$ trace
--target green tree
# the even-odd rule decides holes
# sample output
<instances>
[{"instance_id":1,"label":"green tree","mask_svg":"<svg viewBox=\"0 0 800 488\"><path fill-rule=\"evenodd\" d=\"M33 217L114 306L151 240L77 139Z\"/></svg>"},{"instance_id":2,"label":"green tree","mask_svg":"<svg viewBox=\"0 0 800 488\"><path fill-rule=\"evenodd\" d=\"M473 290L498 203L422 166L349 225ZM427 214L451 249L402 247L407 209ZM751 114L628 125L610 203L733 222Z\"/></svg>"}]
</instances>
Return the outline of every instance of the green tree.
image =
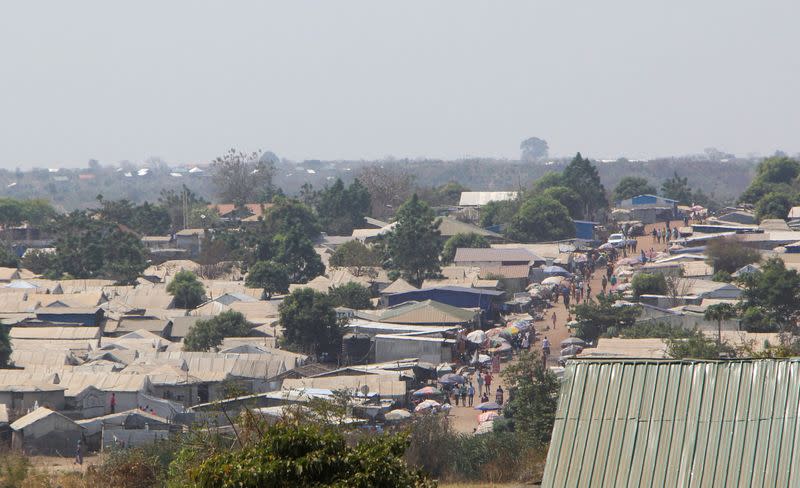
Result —
<instances>
[{"instance_id":1,"label":"green tree","mask_svg":"<svg viewBox=\"0 0 800 488\"><path fill-rule=\"evenodd\" d=\"M215 159L212 164L212 174L214 183L221 201L232 203L240 207L247 203L255 203L267 201L274 191L272 180L274 173L274 165L268 160L261 158L259 152L245 153L231 149L222 156Z\"/></svg>"},{"instance_id":2,"label":"green tree","mask_svg":"<svg viewBox=\"0 0 800 488\"><path fill-rule=\"evenodd\" d=\"M712 321L716 321L718 326L718 339L717 343L720 348L722 345L721 329L723 321L736 317L736 309L732 304L726 303L720 303L708 306L704 313L705 320Z\"/></svg>"},{"instance_id":3,"label":"green tree","mask_svg":"<svg viewBox=\"0 0 800 488\"><path fill-rule=\"evenodd\" d=\"M291 283L305 283L325 272L325 267L319 255L314 249L312 242L296 228L287 233L278 235L273 239L274 256L273 261L283 266L288 274Z\"/></svg>"},{"instance_id":4,"label":"green tree","mask_svg":"<svg viewBox=\"0 0 800 488\"><path fill-rule=\"evenodd\" d=\"M21 202L15 199L9 198L0 198L0 224L5 228L18 225L23 222L23 211Z\"/></svg>"},{"instance_id":5,"label":"green tree","mask_svg":"<svg viewBox=\"0 0 800 488\"><path fill-rule=\"evenodd\" d=\"M710 359L717 360L722 356L732 356L735 352L726 344L719 344L715 341L707 337L700 331L694 331L691 336L683 338L666 338L667 354L671 357L677 359Z\"/></svg>"},{"instance_id":6,"label":"green tree","mask_svg":"<svg viewBox=\"0 0 800 488\"><path fill-rule=\"evenodd\" d=\"M657 191L655 187L647 181L649 180L642 177L626 176L621 179L614 190L613 195L613 200L617 202L631 198L635 196L648 194L655 195Z\"/></svg>"},{"instance_id":7,"label":"green tree","mask_svg":"<svg viewBox=\"0 0 800 488\"><path fill-rule=\"evenodd\" d=\"M667 283L663 273L637 273L633 278L631 285L634 298L637 299L642 295L648 294L657 295L665 295L667 292Z\"/></svg>"},{"instance_id":8,"label":"green tree","mask_svg":"<svg viewBox=\"0 0 800 488\"><path fill-rule=\"evenodd\" d=\"M596 295L596 301L587 301L573 307L575 319L578 323L576 330L576 336L588 341L595 341L600 335L605 333L609 328L614 327L620 330L625 329L633 325L641 313L641 307L632 305L615 306L615 302L620 298L619 294L610 293L606 295Z\"/></svg>"},{"instance_id":9,"label":"green tree","mask_svg":"<svg viewBox=\"0 0 800 488\"><path fill-rule=\"evenodd\" d=\"M537 161L547 157L549 152L548 143L544 140L537 137L531 137L520 142L521 160L526 161Z\"/></svg>"},{"instance_id":10,"label":"green tree","mask_svg":"<svg viewBox=\"0 0 800 488\"><path fill-rule=\"evenodd\" d=\"M21 207L22 217L24 221L36 227L40 227L51 222L58 214L49 201L40 198L21 201Z\"/></svg>"},{"instance_id":11,"label":"green tree","mask_svg":"<svg viewBox=\"0 0 800 488\"><path fill-rule=\"evenodd\" d=\"M337 178L334 184L320 192L316 198L316 208L324 231L330 235L350 235L354 229L363 226L365 216L371 211L371 197L365 186L364 187L357 178L347 189L342 180Z\"/></svg>"},{"instance_id":12,"label":"green tree","mask_svg":"<svg viewBox=\"0 0 800 488\"><path fill-rule=\"evenodd\" d=\"M511 222L514 216L518 211L522 202L522 198L514 198L516 199L501 201L493 201L483 206L480 210L480 225L483 227L488 227L496 225L506 225Z\"/></svg>"},{"instance_id":13,"label":"green tree","mask_svg":"<svg viewBox=\"0 0 800 488\"><path fill-rule=\"evenodd\" d=\"M742 297L742 306L746 309L753 307L757 307L763 310L769 320L777 325L784 331L791 331L795 326L800 308L800 276L795 270L787 269L783 261L778 258L770 258L762 265L760 270L751 273L747 273L738 279L743 286Z\"/></svg>"},{"instance_id":14,"label":"green tree","mask_svg":"<svg viewBox=\"0 0 800 488\"><path fill-rule=\"evenodd\" d=\"M25 254L21 262L21 266L37 274L44 274L55 268L55 260L56 256L54 253L42 250L29 249Z\"/></svg>"},{"instance_id":15,"label":"green tree","mask_svg":"<svg viewBox=\"0 0 800 488\"><path fill-rule=\"evenodd\" d=\"M440 233L438 229L439 224L429 206L415 194L398 209L396 226L387 236L389 253L394 267L402 272L404 277L418 287L423 280L438 273L440 269L439 258L442 248Z\"/></svg>"},{"instance_id":16,"label":"green tree","mask_svg":"<svg viewBox=\"0 0 800 488\"><path fill-rule=\"evenodd\" d=\"M371 294L369 289L355 282L350 282L343 285L331 288L328 293L331 300L331 304L335 307L344 307L359 310L369 309L373 308L371 301Z\"/></svg>"},{"instance_id":17,"label":"green tree","mask_svg":"<svg viewBox=\"0 0 800 488\"><path fill-rule=\"evenodd\" d=\"M551 187L542 192L542 196L555 200L562 204L568 211L571 218L581 220L584 216L583 211L584 213L583 203L580 196L573 189L562 186L557 187Z\"/></svg>"},{"instance_id":18,"label":"green tree","mask_svg":"<svg viewBox=\"0 0 800 488\"><path fill-rule=\"evenodd\" d=\"M609 207L605 189L600 180L599 174L597 169L587 158L583 158L579 152L575 157L564 170L562 174L564 185L574 190L581 198L583 205L583 215L587 218L594 218L596 211Z\"/></svg>"},{"instance_id":19,"label":"green tree","mask_svg":"<svg viewBox=\"0 0 800 488\"><path fill-rule=\"evenodd\" d=\"M14 251L4 243L0 241L0 266L4 267L15 268L19 266L20 260Z\"/></svg>"},{"instance_id":20,"label":"green tree","mask_svg":"<svg viewBox=\"0 0 800 488\"><path fill-rule=\"evenodd\" d=\"M186 270L182 270L175 274L172 280L167 286L167 292L174 297L177 308L192 309L198 306L203 301L205 294L205 290L203 284L198 280L196 275L190 271Z\"/></svg>"},{"instance_id":21,"label":"green tree","mask_svg":"<svg viewBox=\"0 0 800 488\"><path fill-rule=\"evenodd\" d=\"M59 219L54 225L55 241L55 254L52 267L46 274L56 278L66 274L74 278L107 278L125 284L134 282L147 266L146 251L137 235L121 229L119 225L89 217L85 212L76 211Z\"/></svg>"},{"instance_id":22,"label":"green tree","mask_svg":"<svg viewBox=\"0 0 800 488\"><path fill-rule=\"evenodd\" d=\"M201 198L184 184L179 191L174 189L166 190L162 190L158 199L159 206L165 209L170 220L171 228L173 231L185 228L200 227L199 222L194 221L201 215L206 215L209 221L214 220L214 215L217 212L208 208L208 202ZM186 225L184 225L184 213L186 213Z\"/></svg>"},{"instance_id":23,"label":"green tree","mask_svg":"<svg viewBox=\"0 0 800 488\"><path fill-rule=\"evenodd\" d=\"M760 163L757 168L756 180L762 182L775 184L786 183L790 183L800 175L800 162L790 158L782 156L776 156L765 159Z\"/></svg>"},{"instance_id":24,"label":"green tree","mask_svg":"<svg viewBox=\"0 0 800 488\"><path fill-rule=\"evenodd\" d=\"M723 271L732 274L742 267L746 265L759 262L761 258L760 253L756 250L746 246L733 239L723 238L718 239L711 239L706 246L706 251L707 261L713 268L715 272Z\"/></svg>"},{"instance_id":25,"label":"green tree","mask_svg":"<svg viewBox=\"0 0 800 488\"><path fill-rule=\"evenodd\" d=\"M247 488L289 486L296 487L345 487L364 488L379 487L394 488L406 487L427 488L436 486L434 482L428 480L422 472L409 468L402 458L409 444L407 435L390 435L367 437L357 442L346 440L343 431L305 423L284 422L257 428L264 433L256 437L256 441L239 449L217 451L189 472L190 481L200 488Z\"/></svg>"},{"instance_id":26,"label":"green tree","mask_svg":"<svg viewBox=\"0 0 800 488\"><path fill-rule=\"evenodd\" d=\"M514 217L506 230L507 236L511 239L521 242L530 242L551 241L564 239L574 236L575 229L566 207L551 198L536 196L525 201L520 209Z\"/></svg>"},{"instance_id":27,"label":"green tree","mask_svg":"<svg viewBox=\"0 0 800 488\"><path fill-rule=\"evenodd\" d=\"M249 271L246 277L245 284L248 288L259 288L263 289L269 300L275 293L286 293L290 284L289 275L285 266L269 261L258 261Z\"/></svg>"},{"instance_id":28,"label":"green tree","mask_svg":"<svg viewBox=\"0 0 800 488\"><path fill-rule=\"evenodd\" d=\"M522 352L517 361L507 366L502 375L509 393L509 399L503 410L504 417L511 419L514 430L521 433L536 443L545 445L549 442L554 422L557 405L559 386L559 382L557 378L544 364L538 352Z\"/></svg>"},{"instance_id":29,"label":"green tree","mask_svg":"<svg viewBox=\"0 0 800 488\"><path fill-rule=\"evenodd\" d=\"M549 188L568 186L562 173L551 171L547 172L534 182L532 186L532 191L535 193L539 193Z\"/></svg>"},{"instance_id":30,"label":"green tree","mask_svg":"<svg viewBox=\"0 0 800 488\"><path fill-rule=\"evenodd\" d=\"M675 172L672 177L666 180L662 184L661 191L663 196L670 199L677 200L680 204L687 205L692 204L692 191L688 184L688 178L684 177L682 178Z\"/></svg>"},{"instance_id":31,"label":"green tree","mask_svg":"<svg viewBox=\"0 0 800 488\"><path fill-rule=\"evenodd\" d=\"M0 368L7 368L10 364L11 357L12 351L11 341L9 333L9 328L1 323L0 324Z\"/></svg>"},{"instance_id":32,"label":"green tree","mask_svg":"<svg viewBox=\"0 0 800 488\"><path fill-rule=\"evenodd\" d=\"M301 288L295 290L285 298L279 307L280 323L284 330L283 343L289 349L313 355L324 353L336 354L340 349L342 333L333 305L329 296L309 288Z\"/></svg>"},{"instance_id":33,"label":"green tree","mask_svg":"<svg viewBox=\"0 0 800 488\"><path fill-rule=\"evenodd\" d=\"M249 334L254 325L246 320L243 314L232 310L228 310L208 320L199 320L190 329L184 339L184 344L183 349L186 351L207 351L220 345L226 337L243 337Z\"/></svg>"},{"instance_id":34,"label":"green tree","mask_svg":"<svg viewBox=\"0 0 800 488\"><path fill-rule=\"evenodd\" d=\"M311 209L298 201L284 197L278 197L274 201L272 206L264 214L264 230L271 235L276 235L287 234L291 232L298 233L308 239L314 239L319 235L320 227L316 217Z\"/></svg>"},{"instance_id":35,"label":"green tree","mask_svg":"<svg viewBox=\"0 0 800 488\"><path fill-rule=\"evenodd\" d=\"M330 257L329 264L331 267L344 268L348 268L353 275L360 276L367 274L373 269L381 266L380 256L374 250L358 240L351 240L339 246Z\"/></svg>"},{"instance_id":36,"label":"green tree","mask_svg":"<svg viewBox=\"0 0 800 488\"><path fill-rule=\"evenodd\" d=\"M790 210L793 205L794 199L789 195L785 193L775 192L770 192L757 201L756 208L756 218L760 221L766 219L786 219Z\"/></svg>"},{"instance_id":37,"label":"green tree","mask_svg":"<svg viewBox=\"0 0 800 488\"><path fill-rule=\"evenodd\" d=\"M442 252L442 263L447 264L452 263L457 249L460 248L489 248L490 244L486 238L476 233L459 233L450 237L445 243Z\"/></svg>"}]
</instances>

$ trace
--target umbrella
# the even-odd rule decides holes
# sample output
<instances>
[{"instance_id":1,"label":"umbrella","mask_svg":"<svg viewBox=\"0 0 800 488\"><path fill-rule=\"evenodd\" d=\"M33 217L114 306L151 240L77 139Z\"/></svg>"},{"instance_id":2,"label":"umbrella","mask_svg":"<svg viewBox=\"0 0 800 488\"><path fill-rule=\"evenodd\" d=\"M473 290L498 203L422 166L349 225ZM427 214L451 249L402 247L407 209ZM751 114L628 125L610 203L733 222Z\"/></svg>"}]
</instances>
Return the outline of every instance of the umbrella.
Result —
<instances>
[{"instance_id":1,"label":"umbrella","mask_svg":"<svg viewBox=\"0 0 800 488\"><path fill-rule=\"evenodd\" d=\"M483 354L479 354L477 357L477 363L482 364L487 363L491 361L491 357L487 355Z\"/></svg>"},{"instance_id":2,"label":"umbrella","mask_svg":"<svg viewBox=\"0 0 800 488\"><path fill-rule=\"evenodd\" d=\"M573 262L580 263L586 262L588 261L588 257L586 255L580 254L581 255L576 255L573 260L575 261Z\"/></svg>"},{"instance_id":3,"label":"umbrella","mask_svg":"<svg viewBox=\"0 0 800 488\"><path fill-rule=\"evenodd\" d=\"M450 364L444 363L440 363L436 368L437 373L440 375L447 373L451 373L453 370Z\"/></svg>"},{"instance_id":4,"label":"umbrella","mask_svg":"<svg viewBox=\"0 0 800 488\"><path fill-rule=\"evenodd\" d=\"M490 349L489 348L489 352L495 353L508 351L512 349L512 346L507 342L503 342L497 346Z\"/></svg>"},{"instance_id":5,"label":"umbrella","mask_svg":"<svg viewBox=\"0 0 800 488\"><path fill-rule=\"evenodd\" d=\"M598 247L599 250L609 250L614 248L613 244L607 242Z\"/></svg>"},{"instance_id":6,"label":"umbrella","mask_svg":"<svg viewBox=\"0 0 800 488\"><path fill-rule=\"evenodd\" d=\"M474 407L475 410L485 411L496 410L500 410L501 408L502 407L495 402L484 402Z\"/></svg>"},{"instance_id":7,"label":"umbrella","mask_svg":"<svg viewBox=\"0 0 800 488\"><path fill-rule=\"evenodd\" d=\"M583 349L582 347L575 345L571 345L561 350L561 356L574 356L580 353Z\"/></svg>"},{"instance_id":8,"label":"umbrella","mask_svg":"<svg viewBox=\"0 0 800 488\"><path fill-rule=\"evenodd\" d=\"M407 410L403 409L395 409L385 414L385 419L391 421L397 421L407 419L413 415Z\"/></svg>"},{"instance_id":9,"label":"umbrella","mask_svg":"<svg viewBox=\"0 0 800 488\"><path fill-rule=\"evenodd\" d=\"M571 337L561 342L561 347L564 348L568 346L576 345L581 347L585 347L586 346L586 342L581 339L575 337Z\"/></svg>"},{"instance_id":10,"label":"umbrella","mask_svg":"<svg viewBox=\"0 0 800 488\"><path fill-rule=\"evenodd\" d=\"M545 274L561 275L565 275L566 276L571 274L565 269L559 266L544 266L542 269Z\"/></svg>"},{"instance_id":11,"label":"umbrella","mask_svg":"<svg viewBox=\"0 0 800 488\"><path fill-rule=\"evenodd\" d=\"M421 396L426 396L441 395L442 391L437 388L430 386L426 386L412 393L412 396L420 397Z\"/></svg>"},{"instance_id":12,"label":"umbrella","mask_svg":"<svg viewBox=\"0 0 800 488\"><path fill-rule=\"evenodd\" d=\"M486 336L490 338L497 336L504 331L504 328L494 328L487 331L486 332Z\"/></svg>"},{"instance_id":13,"label":"umbrella","mask_svg":"<svg viewBox=\"0 0 800 488\"><path fill-rule=\"evenodd\" d=\"M445 384L449 384L453 385L458 384L463 384L467 381L463 376L456 374L449 373L451 374L446 374L442 376L439 380L440 383Z\"/></svg>"},{"instance_id":14,"label":"umbrella","mask_svg":"<svg viewBox=\"0 0 800 488\"><path fill-rule=\"evenodd\" d=\"M490 339L490 346L495 347L497 347L508 343L507 340L502 337L497 337Z\"/></svg>"},{"instance_id":15,"label":"umbrella","mask_svg":"<svg viewBox=\"0 0 800 488\"><path fill-rule=\"evenodd\" d=\"M698 212L705 210L705 208L699 205L695 205L691 207L691 211Z\"/></svg>"},{"instance_id":16,"label":"umbrella","mask_svg":"<svg viewBox=\"0 0 800 488\"><path fill-rule=\"evenodd\" d=\"M488 433L493 431L494 426L493 425L493 421L489 421L480 423L479 424L474 433L476 435Z\"/></svg>"},{"instance_id":17,"label":"umbrella","mask_svg":"<svg viewBox=\"0 0 800 488\"><path fill-rule=\"evenodd\" d=\"M433 400L425 400L416 406L414 410L416 412L422 412L436 407L440 407L440 403Z\"/></svg>"},{"instance_id":18,"label":"umbrella","mask_svg":"<svg viewBox=\"0 0 800 488\"><path fill-rule=\"evenodd\" d=\"M504 330L512 335L515 335L519 333L520 331L521 330L517 327L513 325L512 325L508 327Z\"/></svg>"},{"instance_id":19,"label":"umbrella","mask_svg":"<svg viewBox=\"0 0 800 488\"><path fill-rule=\"evenodd\" d=\"M479 423L495 420L493 419L497 418L501 416L496 412L498 411L491 410L490 411L486 411L478 416L478 419Z\"/></svg>"},{"instance_id":20,"label":"umbrella","mask_svg":"<svg viewBox=\"0 0 800 488\"><path fill-rule=\"evenodd\" d=\"M481 330L476 330L466 335L466 340L472 343L478 344L482 344L486 339L486 333Z\"/></svg>"},{"instance_id":21,"label":"umbrella","mask_svg":"<svg viewBox=\"0 0 800 488\"><path fill-rule=\"evenodd\" d=\"M560 276L554 276L546 278L540 283L547 285L556 285L561 284L564 278Z\"/></svg>"},{"instance_id":22,"label":"umbrella","mask_svg":"<svg viewBox=\"0 0 800 488\"><path fill-rule=\"evenodd\" d=\"M638 265L642 264L641 260L637 257L627 257L629 258L624 258L617 261L616 265L627 265L629 266Z\"/></svg>"}]
</instances>

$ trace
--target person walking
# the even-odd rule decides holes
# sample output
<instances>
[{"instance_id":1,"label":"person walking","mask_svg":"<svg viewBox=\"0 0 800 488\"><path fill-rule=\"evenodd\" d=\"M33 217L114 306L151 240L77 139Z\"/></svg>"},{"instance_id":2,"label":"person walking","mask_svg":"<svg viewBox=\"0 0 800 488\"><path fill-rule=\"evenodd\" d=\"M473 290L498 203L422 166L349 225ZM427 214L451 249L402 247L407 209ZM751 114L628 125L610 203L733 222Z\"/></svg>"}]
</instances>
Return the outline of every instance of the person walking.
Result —
<instances>
[{"instance_id":1,"label":"person walking","mask_svg":"<svg viewBox=\"0 0 800 488\"><path fill-rule=\"evenodd\" d=\"M548 338L544 337L542 341L542 351L544 356L546 357L550 355L550 343Z\"/></svg>"},{"instance_id":2,"label":"person walking","mask_svg":"<svg viewBox=\"0 0 800 488\"><path fill-rule=\"evenodd\" d=\"M453 402L456 407L460 405L459 404L460 390L458 385L457 385L452 389Z\"/></svg>"},{"instance_id":3,"label":"person walking","mask_svg":"<svg viewBox=\"0 0 800 488\"><path fill-rule=\"evenodd\" d=\"M473 400L475 393L475 389L472 383L470 381L467 391L469 406L472 407L473 405Z\"/></svg>"},{"instance_id":4,"label":"person walking","mask_svg":"<svg viewBox=\"0 0 800 488\"><path fill-rule=\"evenodd\" d=\"M83 454L82 443L80 439L77 442L76 450L75 455L75 464L82 465L83 463Z\"/></svg>"},{"instance_id":5,"label":"person walking","mask_svg":"<svg viewBox=\"0 0 800 488\"><path fill-rule=\"evenodd\" d=\"M501 386L498 386L498 387L495 394L495 400L498 405L502 406L503 404L504 396L504 392Z\"/></svg>"},{"instance_id":6,"label":"person walking","mask_svg":"<svg viewBox=\"0 0 800 488\"><path fill-rule=\"evenodd\" d=\"M491 390L492 376L490 372L487 372L484 377L485 391L486 389L487 394L491 392Z\"/></svg>"},{"instance_id":7,"label":"person walking","mask_svg":"<svg viewBox=\"0 0 800 488\"><path fill-rule=\"evenodd\" d=\"M477 379L478 391L479 395L483 390L483 386L484 382L483 376L480 370L477 373Z\"/></svg>"},{"instance_id":8,"label":"person walking","mask_svg":"<svg viewBox=\"0 0 800 488\"><path fill-rule=\"evenodd\" d=\"M556 327L557 321L557 317L555 311L554 311L552 315L552 316L551 320L553 325L553 329L557 328Z\"/></svg>"},{"instance_id":9,"label":"person walking","mask_svg":"<svg viewBox=\"0 0 800 488\"><path fill-rule=\"evenodd\" d=\"M601 280L601 283L602 293L605 294L608 283L607 277L604 274Z\"/></svg>"},{"instance_id":10,"label":"person walking","mask_svg":"<svg viewBox=\"0 0 800 488\"><path fill-rule=\"evenodd\" d=\"M459 390L461 398L461 402L462 406L467 406L466 401L467 403L467 385L461 385Z\"/></svg>"}]
</instances>

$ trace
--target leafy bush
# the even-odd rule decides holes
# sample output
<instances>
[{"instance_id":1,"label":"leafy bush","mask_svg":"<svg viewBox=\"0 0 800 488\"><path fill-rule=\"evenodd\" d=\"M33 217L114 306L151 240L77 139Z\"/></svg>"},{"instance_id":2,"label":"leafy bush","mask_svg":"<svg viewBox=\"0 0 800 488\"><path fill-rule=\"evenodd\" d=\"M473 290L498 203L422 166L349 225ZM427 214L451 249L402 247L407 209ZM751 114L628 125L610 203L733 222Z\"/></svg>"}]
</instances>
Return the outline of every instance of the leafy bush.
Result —
<instances>
[{"instance_id":1,"label":"leafy bush","mask_svg":"<svg viewBox=\"0 0 800 488\"><path fill-rule=\"evenodd\" d=\"M670 357L678 359L718 359L722 356L734 356L734 350L725 343L719 344L714 340L709 338L699 331L694 331L689 337L683 338L671 338L667 339L667 352Z\"/></svg>"},{"instance_id":2,"label":"leafy bush","mask_svg":"<svg viewBox=\"0 0 800 488\"><path fill-rule=\"evenodd\" d=\"M642 295L648 294L657 295L663 295L667 293L667 283L663 273L638 273L632 279L631 286L634 298L638 299Z\"/></svg>"},{"instance_id":3,"label":"leafy bush","mask_svg":"<svg viewBox=\"0 0 800 488\"><path fill-rule=\"evenodd\" d=\"M694 332L678 327L676 327L660 322L658 323L638 323L622 330L620 334L621 337L629 339L654 338L680 338L691 337Z\"/></svg>"},{"instance_id":4,"label":"leafy bush","mask_svg":"<svg viewBox=\"0 0 800 488\"><path fill-rule=\"evenodd\" d=\"M779 329L776 324L772 323L766 313L759 307L749 307L743 311L741 322L742 326L747 332L775 332Z\"/></svg>"},{"instance_id":5,"label":"leafy bush","mask_svg":"<svg viewBox=\"0 0 800 488\"><path fill-rule=\"evenodd\" d=\"M714 273L712 277L712 281L717 282L723 282L730 283L733 279L730 273L724 270L721 270Z\"/></svg>"}]
</instances>

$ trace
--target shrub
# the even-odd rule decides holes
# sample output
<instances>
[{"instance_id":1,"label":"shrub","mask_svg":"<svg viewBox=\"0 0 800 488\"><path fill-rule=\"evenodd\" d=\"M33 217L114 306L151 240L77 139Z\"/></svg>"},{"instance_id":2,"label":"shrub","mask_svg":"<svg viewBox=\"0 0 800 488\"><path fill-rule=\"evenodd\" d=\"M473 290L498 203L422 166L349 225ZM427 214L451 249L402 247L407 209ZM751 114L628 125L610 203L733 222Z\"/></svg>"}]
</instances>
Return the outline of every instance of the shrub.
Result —
<instances>
[{"instance_id":1,"label":"shrub","mask_svg":"<svg viewBox=\"0 0 800 488\"><path fill-rule=\"evenodd\" d=\"M667 293L667 285L665 277L662 273L639 273L634 276L631 285L634 298L637 299L642 295L648 294L659 295L663 295Z\"/></svg>"},{"instance_id":2,"label":"shrub","mask_svg":"<svg viewBox=\"0 0 800 488\"><path fill-rule=\"evenodd\" d=\"M776 332L778 329L777 325L771 322L768 317L760 307L749 307L743 312L741 321L742 327L748 332Z\"/></svg>"}]
</instances>

